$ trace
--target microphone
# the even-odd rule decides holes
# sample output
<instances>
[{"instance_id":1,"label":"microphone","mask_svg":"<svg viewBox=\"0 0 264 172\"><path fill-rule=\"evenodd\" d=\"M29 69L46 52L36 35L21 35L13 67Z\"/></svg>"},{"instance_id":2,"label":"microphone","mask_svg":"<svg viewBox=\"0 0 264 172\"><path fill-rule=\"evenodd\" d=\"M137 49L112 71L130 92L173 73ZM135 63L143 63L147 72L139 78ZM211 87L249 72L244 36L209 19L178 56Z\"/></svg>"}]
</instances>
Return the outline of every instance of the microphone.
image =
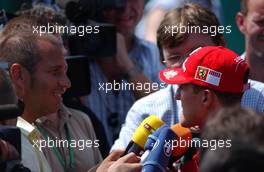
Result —
<instances>
[{"instance_id":1,"label":"microphone","mask_svg":"<svg viewBox=\"0 0 264 172\"><path fill-rule=\"evenodd\" d=\"M192 134L190 129L188 128L182 127L180 123L177 124L171 127L171 129L177 137L176 136L175 140L171 140L172 144L172 156L170 162L171 165L175 160L181 159L182 155L186 153L188 149L188 145L187 144L192 138ZM150 135L149 135L148 139L145 144L145 148L144 146L145 151L143 155L141 157L141 163L144 163L149 155L149 154L159 135L164 128L168 126L166 125L164 125L157 130L157 131ZM184 146L180 145L184 142Z\"/></svg>"},{"instance_id":2,"label":"microphone","mask_svg":"<svg viewBox=\"0 0 264 172\"><path fill-rule=\"evenodd\" d=\"M5 120L17 118L19 116L24 112L22 111L21 113L21 109L20 109L17 104L3 104L5 105L0 105L0 120Z\"/></svg>"},{"instance_id":3,"label":"microphone","mask_svg":"<svg viewBox=\"0 0 264 172\"><path fill-rule=\"evenodd\" d=\"M144 153L141 157L141 164L143 164L146 160L149 154L157 140L162 130L166 128L167 127L169 126L166 125L161 126L157 131L156 131L152 134L149 135L144 147L145 152Z\"/></svg>"},{"instance_id":4,"label":"microphone","mask_svg":"<svg viewBox=\"0 0 264 172\"><path fill-rule=\"evenodd\" d=\"M177 136L177 140L173 141L172 146L172 155L169 163L169 167L172 167L172 164L176 161L177 161L176 165L176 169L181 169L186 163L190 161L197 152L198 147L195 145L193 148L192 142L198 142L200 141L200 137L199 133L195 132L188 128L182 127L180 123L179 123L175 125L171 127L171 128L178 137Z\"/></svg>"},{"instance_id":5,"label":"microphone","mask_svg":"<svg viewBox=\"0 0 264 172\"><path fill-rule=\"evenodd\" d=\"M189 143L192 139L192 133L190 129L188 128L182 127L180 123L174 124L176 125L171 126L172 131L178 136L176 140L173 141L172 146L172 156L175 157L180 157L185 153L187 152ZM181 144L184 143L184 145Z\"/></svg>"},{"instance_id":6,"label":"microphone","mask_svg":"<svg viewBox=\"0 0 264 172\"><path fill-rule=\"evenodd\" d=\"M171 130L177 135L177 139L173 141L172 149L172 155L175 157L181 156L188 151L189 147L190 144L192 140L199 140L199 133L193 133L191 129L183 127L182 127L180 123L174 124L176 125L171 126ZM145 151L150 150L151 150L157 139L160 133L166 126L167 125L164 125L161 127L156 131L153 134L149 135L148 139L146 142L144 147ZM180 143L184 143L184 147L182 144ZM174 144L176 141L176 145Z\"/></svg>"},{"instance_id":7,"label":"microphone","mask_svg":"<svg viewBox=\"0 0 264 172\"><path fill-rule=\"evenodd\" d=\"M145 172L158 172L165 171L166 167L168 166L169 160L171 156L172 150L172 140L174 140L176 139L176 135L167 125L161 129L160 132L160 133L155 143L146 160L144 164L143 162L143 166L142 171Z\"/></svg>"},{"instance_id":8,"label":"microphone","mask_svg":"<svg viewBox=\"0 0 264 172\"><path fill-rule=\"evenodd\" d=\"M131 152L133 152L137 155L140 155L141 151L145 150L144 149L145 142L147 141L148 136L156 131L160 126L164 125L164 122L156 116L154 115L150 115L150 116L144 119L134 133L131 140L126 149L123 155L123 156Z\"/></svg>"}]
</instances>

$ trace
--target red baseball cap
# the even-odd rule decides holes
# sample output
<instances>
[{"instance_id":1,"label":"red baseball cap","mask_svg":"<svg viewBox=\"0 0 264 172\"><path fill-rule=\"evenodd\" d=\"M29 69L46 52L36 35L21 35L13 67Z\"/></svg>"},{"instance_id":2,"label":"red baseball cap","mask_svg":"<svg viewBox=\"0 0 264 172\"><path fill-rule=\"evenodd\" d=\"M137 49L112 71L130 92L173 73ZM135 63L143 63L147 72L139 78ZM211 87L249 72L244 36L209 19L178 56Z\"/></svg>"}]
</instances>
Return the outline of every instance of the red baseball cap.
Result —
<instances>
[{"instance_id":1,"label":"red baseball cap","mask_svg":"<svg viewBox=\"0 0 264 172\"><path fill-rule=\"evenodd\" d=\"M166 83L171 84L182 84L191 83L195 85L202 86L213 90L225 92L235 93L239 93L244 92L248 85L244 83L245 77L249 70L249 68L245 61L238 55L232 51L224 47L220 46L208 46L204 47L201 47L193 51L186 59L183 64L182 68L167 69L160 71L160 79Z\"/></svg>"}]
</instances>

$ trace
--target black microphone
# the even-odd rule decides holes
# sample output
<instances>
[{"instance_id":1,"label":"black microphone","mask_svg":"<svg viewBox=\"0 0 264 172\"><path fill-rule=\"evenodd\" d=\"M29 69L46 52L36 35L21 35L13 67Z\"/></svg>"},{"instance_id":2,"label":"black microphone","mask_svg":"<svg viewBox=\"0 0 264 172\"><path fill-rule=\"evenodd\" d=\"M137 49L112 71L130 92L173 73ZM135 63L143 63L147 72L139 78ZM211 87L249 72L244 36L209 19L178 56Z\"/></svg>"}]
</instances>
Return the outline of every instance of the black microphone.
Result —
<instances>
[{"instance_id":1,"label":"black microphone","mask_svg":"<svg viewBox=\"0 0 264 172\"><path fill-rule=\"evenodd\" d=\"M24 103L20 100L19 99L17 104L8 104L0 105L0 120L5 120L17 118L19 116L21 116L24 110Z\"/></svg>"},{"instance_id":2,"label":"black microphone","mask_svg":"<svg viewBox=\"0 0 264 172\"><path fill-rule=\"evenodd\" d=\"M18 117L20 115L18 115L20 111L16 104L8 104L4 105L0 105L0 120L4 120L11 119Z\"/></svg>"}]
</instances>

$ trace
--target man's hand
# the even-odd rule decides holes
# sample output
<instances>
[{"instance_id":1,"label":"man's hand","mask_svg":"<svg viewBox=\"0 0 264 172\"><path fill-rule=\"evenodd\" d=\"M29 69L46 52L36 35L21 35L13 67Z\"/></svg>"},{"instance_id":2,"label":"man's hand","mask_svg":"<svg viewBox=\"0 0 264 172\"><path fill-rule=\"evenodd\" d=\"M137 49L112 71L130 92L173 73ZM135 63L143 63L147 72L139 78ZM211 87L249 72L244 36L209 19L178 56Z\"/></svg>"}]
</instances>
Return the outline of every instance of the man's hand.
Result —
<instances>
[{"instance_id":1,"label":"man's hand","mask_svg":"<svg viewBox=\"0 0 264 172\"><path fill-rule=\"evenodd\" d=\"M1 163L7 161L17 159L19 159L19 154L13 145L10 144L4 140L0 139L0 161Z\"/></svg>"},{"instance_id":2,"label":"man's hand","mask_svg":"<svg viewBox=\"0 0 264 172\"><path fill-rule=\"evenodd\" d=\"M143 97L153 92L158 90L158 87L154 88L151 86L152 82L142 71L138 71L134 68L136 67L133 61L128 57L128 53L125 40L123 36L119 33L117 33L117 53L115 57L113 58L98 58L96 61L99 65L106 77L109 82L114 82L112 81L117 80L126 79L128 83L132 84L135 86L132 88L136 88L137 85L141 85L142 87L138 89L132 89L133 92L136 99L142 98ZM148 88L145 87L144 84L148 84ZM135 72L130 72L133 71Z\"/></svg>"},{"instance_id":3,"label":"man's hand","mask_svg":"<svg viewBox=\"0 0 264 172\"><path fill-rule=\"evenodd\" d=\"M126 46L125 40L123 36L119 33L117 33L117 51L115 56L111 58L110 57L106 58L99 58L96 60L97 62L100 66L107 78L110 82L113 80L119 80L130 70L134 67L134 63L132 61L128 56L128 52Z\"/></svg>"},{"instance_id":4,"label":"man's hand","mask_svg":"<svg viewBox=\"0 0 264 172\"><path fill-rule=\"evenodd\" d=\"M121 71L125 73L126 72L132 68L134 67L134 65L132 61L128 56L128 52L126 46L125 40L123 36L119 33L117 33L117 54L115 58L114 58L116 62L117 66L120 70Z\"/></svg>"},{"instance_id":5,"label":"man's hand","mask_svg":"<svg viewBox=\"0 0 264 172\"><path fill-rule=\"evenodd\" d=\"M118 150L113 152L103 160L101 164L100 163L96 170L96 172L106 172L112 164L120 158L120 157L124 152L124 150Z\"/></svg>"},{"instance_id":6,"label":"man's hand","mask_svg":"<svg viewBox=\"0 0 264 172\"><path fill-rule=\"evenodd\" d=\"M137 157L134 153L130 153L119 159L111 165L107 172L140 172L142 168L142 165L139 163L140 159L141 158Z\"/></svg>"}]
</instances>

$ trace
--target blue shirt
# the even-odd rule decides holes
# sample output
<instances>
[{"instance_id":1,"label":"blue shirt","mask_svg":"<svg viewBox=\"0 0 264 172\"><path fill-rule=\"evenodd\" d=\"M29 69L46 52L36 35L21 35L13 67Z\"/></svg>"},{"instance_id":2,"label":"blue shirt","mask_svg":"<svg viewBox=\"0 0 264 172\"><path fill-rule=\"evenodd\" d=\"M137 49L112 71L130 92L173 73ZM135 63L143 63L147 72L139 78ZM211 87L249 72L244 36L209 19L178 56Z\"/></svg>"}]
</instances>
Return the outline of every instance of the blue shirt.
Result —
<instances>
[{"instance_id":1,"label":"blue shirt","mask_svg":"<svg viewBox=\"0 0 264 172\"><path fill-rule=\"evenodd\" d=\"M107 79L99 66L95 63L90 63L91 87L91 91L90 95L86 97L85 101L85 105L89 107L96 115L99 120L103 123L110 145L113 145L113 138L116 134L117 137L120 130L121 125L125 120L126 114L133 104L135 100L134 96L132 91L128 89L122 89L116 93L111 90L106 92L106 90L100 89L99 83L102 84L108 82ZM144 75L150 79L155 82L160 83L158 75L159 71L164 68L160 61L158 48L153 44L145 41L138 38L135 38L133 49L129 53L129 58L136 62L139 67L143 70ZM109 123L109 121L114 119L116 116L118 121L117 127L112 127ZM122 86L127 82L125 80L121 80Z\"/></svg>"},{"instance_id":2,"label":"blue shirt","mask_svg":"<svg viewBox=\"0 0 264 172\"><path fill-rule=\"evenodd\" d=\"M253 80L249 80L250 85L250 89L247 90L243 95L241 105L243 107L248 108L260 113L264 113L264 83Z\"/></svg>"},{"instance_id":3,"label":"blue shirt","mask_svg":"<svg viewBox=\"0 0 264 172\"><path fill-rule=\"evenodd\" d=\"M178 87L177 85L168 85L167 87L151 94L135 102L131 109L129 111L126 118L125 123L122 127L119 137L115 142L111 150L121 149L126 147L130 141L135 130L144 119L150 115L156 115L166 123L171 126L179 122L180 116L182 113L181 101L175 99L176 91Z\"/></svg>"},{"instance_id":4,"label":"blue shirt","mask_svg":"<svg viewBox=\"0 0 264 172\"><path fill-rule=\"evenodd\" d=\"M135 102L135 103L129 111L124 125L122 127L119 137L115 142L111 149L111 151L118 149L122 149L126 148L132 137L132 136L136 129L145 118L152 114L156 115L161 119L167 124L171 126L179 122L182 112L181 101L175 100L175 96L177 88L177 85L168 85L166 88L149 95ZM244 92L241 102L241 106L245 108L249 108L261 113L264 113L264 83L259 82L251 80L248 81L251 85L250 89Z\"/></svg>"}]
</instances>

